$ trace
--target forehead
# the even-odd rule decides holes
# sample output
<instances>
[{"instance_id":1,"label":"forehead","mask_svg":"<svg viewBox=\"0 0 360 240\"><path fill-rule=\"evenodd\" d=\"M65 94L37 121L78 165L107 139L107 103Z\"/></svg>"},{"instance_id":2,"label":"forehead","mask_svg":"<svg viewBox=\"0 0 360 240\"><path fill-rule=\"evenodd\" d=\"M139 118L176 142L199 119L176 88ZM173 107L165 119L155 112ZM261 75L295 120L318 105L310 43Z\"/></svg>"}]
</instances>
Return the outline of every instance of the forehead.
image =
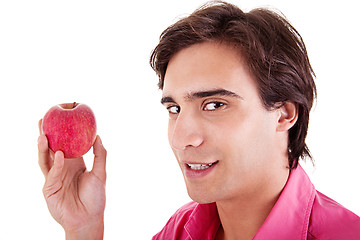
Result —
<instances>
[{"instance_id":1,"label":"forehead","mask_svg":"<svg viewBox=\"0 0 360 240\"><path fill-rule=\"evenodd\" d=\"M238 93L250 90L255 87L255 82L248 70L246 63L237 50L233 47L223 44L211 42L206 42L190 46L180 51L171 58L168 65L164 80L163 95L175 95L180 94L185 95L192 92L205 91L212 89L226 89Z\"/></svg>"}]
</instances>

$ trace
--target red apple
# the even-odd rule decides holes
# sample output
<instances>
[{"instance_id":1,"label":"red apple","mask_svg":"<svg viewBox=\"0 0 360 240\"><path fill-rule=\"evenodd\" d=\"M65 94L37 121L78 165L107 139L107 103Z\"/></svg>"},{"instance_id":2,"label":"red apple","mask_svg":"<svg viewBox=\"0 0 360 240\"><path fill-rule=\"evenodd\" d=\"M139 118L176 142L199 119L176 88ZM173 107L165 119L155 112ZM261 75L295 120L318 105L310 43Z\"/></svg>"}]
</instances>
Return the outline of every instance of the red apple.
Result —
<instances>
[{"instance_id":1,"label":"red apple","mask_svg":"<svg viewBox=\"0 0 360 240\"><path fill-rule=\"evenodd\" d=\"M87 105L74 102L75 103L67 103L54 106L48 110L42 121L42 131L47 137L50 149L54 152L61 150L64 154L65 158L77 158L82 156L90 150L96 138L96 123L94 113Z\"/></svg>"}]
</instances>

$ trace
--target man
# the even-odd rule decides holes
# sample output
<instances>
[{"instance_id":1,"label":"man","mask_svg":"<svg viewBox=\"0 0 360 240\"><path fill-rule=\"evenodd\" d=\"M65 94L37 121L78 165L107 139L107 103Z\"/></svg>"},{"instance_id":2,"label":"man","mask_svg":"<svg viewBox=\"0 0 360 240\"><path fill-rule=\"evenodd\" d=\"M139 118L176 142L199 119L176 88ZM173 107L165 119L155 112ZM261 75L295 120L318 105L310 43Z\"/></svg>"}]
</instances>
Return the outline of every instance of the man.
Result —
<instances>
[{"instance_id":1,"label":"man","mask_svg":"<svg viewBox=\"0 0 360 240\"><path fill-rule=\"evenodd\" d=\"M160 77L159 86L163 91L161 102L169 112L169 142L183 174L189 195L194 201L180 208L170 219L164 228L152 239L354 239L360 239L360 218L334 201L315 190L306 174L298 163L300 159L311 156L305 143L310 111L316 92L313 74L302 39L295 29L282 17L270 11L260 9L245 13L233 5L219 2L204 6L188 17L179 21L164 31L151 57L151 65ZM46 179L44 193L51 214L64 228L68 239L101 239L103 234L103 214L105 203L105 166L106 152L98 136L93 147L95 158L92 171L86 173L83 161L67 161L60 152L49 154L46 137L41 135L39 139L39 162Z\"/></svg>"}]
</instances>

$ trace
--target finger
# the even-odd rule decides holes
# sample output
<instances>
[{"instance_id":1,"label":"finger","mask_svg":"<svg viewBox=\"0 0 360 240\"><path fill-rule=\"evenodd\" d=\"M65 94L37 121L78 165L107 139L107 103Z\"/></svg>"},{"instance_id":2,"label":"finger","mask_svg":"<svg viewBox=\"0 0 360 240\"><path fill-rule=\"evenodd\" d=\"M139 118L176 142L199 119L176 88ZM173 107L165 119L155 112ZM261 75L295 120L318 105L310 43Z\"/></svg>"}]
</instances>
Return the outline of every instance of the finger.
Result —
<instances>
[{"instance_id":1,"label":"finger","mask_svg":"<svg viewBox=\"0 0 360 240\"><path fill-rule=\"evenodd\" d=\"M92 172L101 180L105 183L106 181L106 160L107 152L103 145L101 140L99 136L97 136L94 143L93 148L94 158L94 162Z\"/></svg>"},{"instance_id":2,"label":"finger","mask_svg":"<svg viewBox=\"0 0 360 240\"><path fill-rule=\"evenodd\" d=\"M44 119L40 119L38 122L38 127L40 136L42 133L43 135L42 128L42 120Z\"/></svg>"},{"instance_id":3,"label":"finger","mask_svg":"<svg viewBox=\"0 0 360 240\"><path fill-rule=\"evenodd\" d=\"M47 139L45 135L40 135L38 138L38 162L41 169L45 177L46 177L51 168L53 163L52 162L49 154L49 150L48 143Z\"/></svg>"},{"instance_id":4,"label":"finger","mask_svg":"<svg viewBox=\"0 0 360 240\"><path fill-rule=\"evenodd\" d=\"M62 186L62 180L61 175L62 177L62 171L64 167L64 155L61 151L57 151L54 156L54 162L53 166L48 173L45 184L43 190L44 195L47 199L48 198L54 194L59 191Z\"/></svg>"}]
</instances>

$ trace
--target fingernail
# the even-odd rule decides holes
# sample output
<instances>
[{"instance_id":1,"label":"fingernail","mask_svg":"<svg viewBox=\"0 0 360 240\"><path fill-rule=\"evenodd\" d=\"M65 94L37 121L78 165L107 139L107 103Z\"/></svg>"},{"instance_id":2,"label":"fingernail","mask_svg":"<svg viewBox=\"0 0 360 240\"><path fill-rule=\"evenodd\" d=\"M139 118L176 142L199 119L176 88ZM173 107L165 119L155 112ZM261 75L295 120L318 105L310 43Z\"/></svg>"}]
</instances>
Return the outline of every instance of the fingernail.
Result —
<instances>
[{"instance_id":1,"label":"fingernail","mask_svg":"<svg viewBox=\"0 0 360 240\"><path fill-rule=\"evenodd\" d=\"M97 135L98 140L101 145L103 145L102 142L102 141L99 135Z\"/></svg>"}]
</instances>

